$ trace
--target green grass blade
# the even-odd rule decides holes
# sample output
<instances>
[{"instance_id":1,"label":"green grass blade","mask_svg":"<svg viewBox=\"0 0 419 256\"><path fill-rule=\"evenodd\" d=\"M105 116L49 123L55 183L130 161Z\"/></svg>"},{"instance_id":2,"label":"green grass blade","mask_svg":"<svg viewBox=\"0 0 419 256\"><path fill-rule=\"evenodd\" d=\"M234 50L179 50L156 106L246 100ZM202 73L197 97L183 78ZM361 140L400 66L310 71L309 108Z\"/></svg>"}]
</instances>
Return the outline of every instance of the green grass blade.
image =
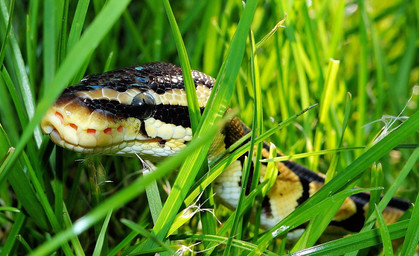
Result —
<instances>
[{"instance_id":1,"label":"green grass blade","mask_svg":"<svg viewBox=\"0 0 419 256\"><path fill-rule=\"evenodd\" d=\"M418 195L415 202L410 220L408 226L404 242L402 248L401 254L399 255L414 255L415 252L417 248L419 240L419 206L418 208L419 202L419 195Z\"/></svg>"},{"instance_id":2,"label":"green grass blade","mask_svg":"<svg viewBox=\"0 0 419 256\"><path fill-rule=\"evenodd\" d=\"M13 226L9 234L8 235L6 242L4 244L0 253L0 256L12 255L12 253L11 252L16 242L16 239L20 232L21 234L21 229L26 218L25 214L21 212L19 212L13 224Z\"/></svg>"},{"instance_id":3,"label":"green grass blade","mask_svg":"<svg viewBox=\"0 0 419 256\"><path fill-rule=\"evenodd\" d=\"M127 226L134 231L135 231L143 236L153 240L155 242L172 255L176 254L175 253L175 251L167 245L161 242L149 232L145 229L139 225L128 220L124 219L121 222Z\"/></svg>"},{"instance_id":4,"label":"green grass blade","mask_svg":"<svg viewBox=\"0 0 419 256\"><path fill-rule=\"evenodd\" d=\"M393 254L393 249L389 232L388 228L385 222L384 218L381 213L377 205L375 205L375 211L377 218L378 221L380 234L382 243L383 243L384 253L387 256L392 256ZM402 254L405 255L407 254Z\"/></svg>"},{"instance_id":5,"label":"green grass blade","mask_svg":"<svg viewBox=\"0 0 419 256\"><path fill-rule=\"evenodd\" d=\"M80 256L84 256L85 254L82 246L79 239L76 237L75 237L72 239L71 240L75 254L76 255ZM69 213L65 205L63 205L63 216L64 228L70 228L73 224L71 221Z\"/></svg>"},{"instance_id":6,"label":"green grass blade","mask_svg":"<svg viewBox=\"0 0 419 256\"><path fill-rule=\"evenodd\" d=\"M181 34L172 10L170 4L168 0L163 0L163 4L170 24L176 45L179 56L179 59L181 64L186 93L187 97L188 107L190 118L192 131L195 132L197 128L200 118L200 110L194 82L191 73L191 69L189 60L188 56Z\"/></svg>"},{"instance_id":7,"label":"green grass blade","mask_svg":"<svg viewBox=\"0 0 419 256\"><path fill-rule=\"evenodd\" d=\"M324 137L324 133L323 130L327 128L328 122L328 117L332 107L332 103L335 97L337 84L337 74L339 69L340 61L331 59L329 62L328 69L326 76L326 84L324 87L322 95L320 102L319 117L319 127L317 130L314 141L314 151L320 151ZM318 166L319 157L312 157L312 167Z\"/></svg>"},{"instance_id":8,"label":"green grass blade","mask_svg":"<svg viewBox=\"0 0 419 256\"><path fill-rule=\"evenodd\" d=\"M6 47L8 44L8 40L10 31L12 24L12 20L14 7L15 1L13 0L9 2L11 3L10 4L9 11L10 17L8 20L5 33L4 34L4 38L3 38L0 50L0 66L2 66L6 52Z\"/></svg>"},{"instance_id":9,"label":"green grass blade","mask_svg":"<svg viewBox=\"0 0 419 256\"><path fill-rule=\"evenodd\" d=\"M162 203L160 195L158 188L157 182L155 181L154 180L151 184L146 187L146 192L153 221L155 223L162 209ZM143 161L144 174L147 175L150 171L154 171L153 170L148 168L152 168L154 167L150 167L144 162Z\"/></svg>"},{"instance_id":10,"label":"green grass blade","mask_svg":"<svg viewBox=\"0 0 419 256\"><path fill-rule=\"evenodd\" d=\"M71 27L67 43L67 49L69 52L72 48L80 38L81 34L85 21L86 14L90 3L90 0L81 0L79 1L78 1Z\"/></svg>"},{"instance_id":11,"label":"green grass blade","mask_svg":"<svg viewBox=\"0 0 419 256\"><path fill-rule=\"evenodd\" d=\"M44 73L43 75L44 79L44 83L48 85L53 81L56 69L57 51L56 47L57 33L56 35L57 29L55 21L57 17L58 13L58 8L59 2L52 0L46 0L44 6L43 40L45 47L46 51L43 52L43 69Z\"/></svg>"},{"instance_id":12,"label":"green grass blade","mask_svg":"<svg viewBox=\"0 0 419 256\"><path fill-rule=\"evenodd\" d=\"M102 255L102 251L104 244L104 240L106 236L109 222L112 215L112 210L110 210L106 216L105 220L104 220L102 228L96 242L96 245L92 255L94 256L98 256Z\"/></svg>"},{"instance_id":13,"label":"green grass blade","mask_svg":"<svg viewBox=\"0 0 419 256\"><path fill-rule=\"evenodd\" d=\"M361 1L359 6L361 14L360 16L359 39L360 37L360 54L359 59L360 71L358 75L358 82L357 109L358 117L356 121L355 140L356 140L355 145L358 146L364 145L364 131L363 126L366 122L367 98L366 91L369 73L367 68L368 64L367 29L368 16L367 16L365 3ZM359 155L358 151L356 155Z\"/></svg>"}]
</instances>

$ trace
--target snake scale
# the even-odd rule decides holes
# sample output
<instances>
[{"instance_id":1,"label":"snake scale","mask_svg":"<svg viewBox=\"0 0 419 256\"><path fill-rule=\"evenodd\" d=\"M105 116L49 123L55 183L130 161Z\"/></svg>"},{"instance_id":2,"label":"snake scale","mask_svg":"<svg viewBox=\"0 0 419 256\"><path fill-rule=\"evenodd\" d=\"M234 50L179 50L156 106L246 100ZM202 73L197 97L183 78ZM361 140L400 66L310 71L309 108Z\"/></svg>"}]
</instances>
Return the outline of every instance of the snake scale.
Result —
<instances>
[{"instance_id":1,"label":"snake scale","mask_svg":"<svg viewBox=\"0 0 419 256\"><path fill-rule=\"evenodd\" d=\"M137 155L155 162L175 154L184 148L188 142L192 140L192 134L186 96L181 68L170 63L156 62L85 77L76 86L68 87L46 113L41 123L41 127L44 133L49 135L53 142L62 147L81 153L116 155ZM264 199L262 205L261 225L267 228L272 227L289 214L313 194L320 189L324 182L323 176L291 161L277 162L279 172L275 183ZM368 208L369 194L359 193L346 199L335 216L331 224L349 231L359 231L363 226ZM236 207L240 195L242 168L244 156L230 165L215 181L213 185L217 196L229 207ZM247 133L249 129L237 118L232 118L212 143L208 156L210 161ZM203 111L211 92L215 79L199 71L192 70L192 76L195 83L199 106ZM383 215L387 223L395 223L411 204L403 199L393 198L384 211ZM264 143L263 157L268 157L269 147ZM267 167L262 165L261 176Z\"/></svg>"}]
</instances>

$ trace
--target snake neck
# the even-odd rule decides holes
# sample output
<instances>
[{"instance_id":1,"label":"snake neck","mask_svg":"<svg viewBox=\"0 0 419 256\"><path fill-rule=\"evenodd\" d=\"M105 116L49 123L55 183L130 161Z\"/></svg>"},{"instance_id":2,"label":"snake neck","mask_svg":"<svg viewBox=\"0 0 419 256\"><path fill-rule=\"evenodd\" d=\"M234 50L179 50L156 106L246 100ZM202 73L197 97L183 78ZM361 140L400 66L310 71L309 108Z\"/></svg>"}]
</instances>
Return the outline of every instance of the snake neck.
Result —
<instances>
[{"instance_id":1,"label":"snake neck","mask_svg":"<svg viewBox=\"0 0 419 256\"><path fill-rule=\"evenodd\" d=\"M212 143L208 153L208 160L211 162L220 155L228 148L240 139L251 130L237 117L233 117L225 126L215 137Z\"/></svg>"}]
</instances>

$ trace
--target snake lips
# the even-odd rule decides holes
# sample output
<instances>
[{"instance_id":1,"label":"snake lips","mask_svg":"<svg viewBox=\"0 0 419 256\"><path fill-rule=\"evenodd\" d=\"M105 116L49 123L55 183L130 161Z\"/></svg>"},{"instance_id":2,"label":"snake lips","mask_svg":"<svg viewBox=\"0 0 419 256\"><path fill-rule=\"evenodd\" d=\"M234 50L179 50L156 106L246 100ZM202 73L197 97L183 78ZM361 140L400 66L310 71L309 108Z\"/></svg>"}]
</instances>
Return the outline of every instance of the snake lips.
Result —
<instances>
[{"instance_id":1,"label":"snake lips","mask_svg":"<svg viewBox=\"0 0 419 256\"><path fill-rule=\"evenodd\" d=\"M77 152L116 155L130 155L137 154L146 159L157 161L179 152L192 138L186 96L181 68L167 63L151 63L138 66L121 69L97 75L88 76L75 86L67 88L51 108L47 112L41 123L42 132L50 135L51 139L60 146ZM288 215L324 185L323 176L291 161L277 162L278 174L275 183L262 202L261 225L267 228L272 227ZM368 208L369 194L361 193L347 198L336 214L331 224L349 231L358 231L362 228ZM233 162L214 182L213 186L218 198L229 207L236 207L240 195L244 156ZM208 154L208 158L211 162L227 148L250 131L238 118L232 118L223 130L215 137ZM199 103L202 112L206 104L215 80L206 74L196 71L192 71ZM409 201L394 198L382 213L387 223L394 223L410 207ZM253 177L262 180L267 167L262 163L260 177ZM264 143L263 158L268 158L269 146Z\"/></svg>"}]
</instances>

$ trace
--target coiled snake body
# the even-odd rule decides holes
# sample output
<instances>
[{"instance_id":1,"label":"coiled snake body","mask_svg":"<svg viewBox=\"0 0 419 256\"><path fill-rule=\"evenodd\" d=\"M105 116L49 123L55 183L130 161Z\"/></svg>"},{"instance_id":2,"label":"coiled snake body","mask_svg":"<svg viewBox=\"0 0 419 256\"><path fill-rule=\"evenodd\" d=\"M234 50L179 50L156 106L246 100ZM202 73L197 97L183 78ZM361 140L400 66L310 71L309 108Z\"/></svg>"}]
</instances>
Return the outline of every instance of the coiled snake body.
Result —
<instances>
[{"instance_id":1,"label":"coiled snake body","mask_svg":"<svg viewBox=\"0 0 419 256\"><path fill-rule=\"evenodd\" d=\"M54 142L62 147L75 151L85 153L117 155L132 155L136 153L142 157L154 161L173 155L180 151L192 137L186 97L181 69L173 64L157 62L117 70L97 75L86 76L77 86L67 88L52 107L47 112L41 123L41 127L44 133L49 135ZM276 182L263 201L261 224L267 228L272 227L289 214L299 205L320 189L324 182L323 176L291 161L277 163L279 172ZM364 192L347 198L335 216L332 224L350 231L359 231L363 226L370 196ZM242 168L242 160L236 160L216 179L214 189L219 198L229 206L235 207L239 199ZM209 152L209 160L213 159L225 149L249 131L238 118L233 118L215 140ZM199 103L201 110L205 107L215 80L202 72L192 71ZM409 202L399 199L392 199L383 214L387 223L394 223L409 207ZM264 158L269 155L266 147L263 151ZM262 175L266 167L262 165Z\"/></svg>"}]
</instances>

